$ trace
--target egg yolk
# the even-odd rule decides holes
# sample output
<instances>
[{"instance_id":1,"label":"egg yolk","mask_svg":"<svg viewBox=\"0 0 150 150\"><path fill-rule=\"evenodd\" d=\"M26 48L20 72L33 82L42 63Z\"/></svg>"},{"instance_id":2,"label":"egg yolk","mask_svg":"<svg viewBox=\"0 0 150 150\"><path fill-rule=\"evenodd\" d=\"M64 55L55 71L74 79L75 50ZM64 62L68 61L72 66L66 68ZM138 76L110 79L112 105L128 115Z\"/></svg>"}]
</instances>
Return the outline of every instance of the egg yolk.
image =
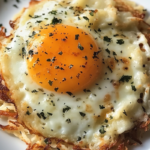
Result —
<instances>
[{"instance_id":1,"label":"egg yolk","mask_svg":"<svg viewBox=\"0 0 150 150\"><path fill-rule=\"evenodd\" d=\"M39 33L34 36L33 40L30 45L30 49L28 53L27 61L29 74L36 83L42 87L55 92L72 94L73 93L79 92L89 88L93 84L94 84L99 77L101 72L102 64L102 60L100 56L100 51L91 35L80 29L76 27L65 25L59 25L52 26L46 26L42 29L41 29Z\"/></svg>"}]
</instances>

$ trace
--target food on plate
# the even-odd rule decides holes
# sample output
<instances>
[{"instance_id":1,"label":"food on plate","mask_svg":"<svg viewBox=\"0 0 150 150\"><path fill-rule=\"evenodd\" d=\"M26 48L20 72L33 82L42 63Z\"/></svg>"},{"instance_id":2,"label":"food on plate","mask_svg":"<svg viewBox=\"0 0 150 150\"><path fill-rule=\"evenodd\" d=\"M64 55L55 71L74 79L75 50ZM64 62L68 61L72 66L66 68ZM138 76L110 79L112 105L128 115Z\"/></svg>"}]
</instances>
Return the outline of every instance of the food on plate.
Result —
<instances>
[{"instance_id":1,"label":"food on plate","mask_svg":"<svg viewBox=\"0 0 150 150\"><path fill-rule=\"evenodd\" d=\"M10 23L13 29L9 37L5 35L3 26L0 35L0 66L1 70L0 99L1 97L0 115L8 117L8 126L0 125L1 129L13 134L27 143L28 149L39 150L57 148L62 150L67 149L89 149L94 150L99 149L107 150L113 148L124 150L129 144L140 143L138 135L140 131L148 130L150 122L150 99L149 95L150 85L150 74L149 70L150 60L150 38L148 30L149 26L145 21L146 12L142 6L138 6L133 2L126 0L45 0L39 1L31 0L29 7L22 10Z\"/></svg>"}]
</instances>

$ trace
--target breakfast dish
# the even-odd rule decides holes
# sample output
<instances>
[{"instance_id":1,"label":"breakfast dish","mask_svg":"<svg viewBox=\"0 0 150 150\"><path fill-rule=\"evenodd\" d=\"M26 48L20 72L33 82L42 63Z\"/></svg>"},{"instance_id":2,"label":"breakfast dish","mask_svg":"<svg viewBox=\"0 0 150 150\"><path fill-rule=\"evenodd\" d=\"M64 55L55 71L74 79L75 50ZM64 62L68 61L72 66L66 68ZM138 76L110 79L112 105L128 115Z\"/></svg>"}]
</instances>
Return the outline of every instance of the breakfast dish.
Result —
<instances>
[{"instance_id":1,"label":"breakfast dish","mask_svg":"<svg viewBox=\"0 0 150 150\"><path fill-rule=\"evenodd\" d=\"M9 36L6 36L4 27L1 27L0 36L0 66L1 70L0 87L0 115L8 118L8 126L0 125L0 128L18 137L28 145L28 149L35 150L45 150L53 148L64 149L77 149L104 150L113 149L124 150L130 145L137 143L141 143L138 137L143 132L148 130L150 122L150 99L149 95L150 85L150 74L149 70L150 60L150 43L149 26L146 20L146 12L144 8L128 0L84 0L43 0L39 1L31 0L29 7L24 9L19 13L15 17L10 23L13 30Z\"/></svg>"}]
</instances>

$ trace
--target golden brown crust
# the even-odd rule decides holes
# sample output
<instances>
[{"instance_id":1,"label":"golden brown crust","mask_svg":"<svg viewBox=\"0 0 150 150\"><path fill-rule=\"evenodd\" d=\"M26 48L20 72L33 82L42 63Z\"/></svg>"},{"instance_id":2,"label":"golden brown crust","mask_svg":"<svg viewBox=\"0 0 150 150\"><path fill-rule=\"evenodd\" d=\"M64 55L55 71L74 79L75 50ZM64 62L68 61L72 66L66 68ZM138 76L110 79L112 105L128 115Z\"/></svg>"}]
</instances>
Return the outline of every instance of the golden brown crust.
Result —
<instances>
[{"instance_id":1,"label":"golden brown crust","mask_svg":"<svg viewBox=\"0 0 150 150\"><path fill-rule=\"evenodd\" d=\"M116 9L117 7L118 11L123 12L131 12L133 16L141 19L144 19L146 14L145 13L144 11L135 10L132 6L127 4L124 0L114 0L116 3Z\"/></svg>"}]
</instances>

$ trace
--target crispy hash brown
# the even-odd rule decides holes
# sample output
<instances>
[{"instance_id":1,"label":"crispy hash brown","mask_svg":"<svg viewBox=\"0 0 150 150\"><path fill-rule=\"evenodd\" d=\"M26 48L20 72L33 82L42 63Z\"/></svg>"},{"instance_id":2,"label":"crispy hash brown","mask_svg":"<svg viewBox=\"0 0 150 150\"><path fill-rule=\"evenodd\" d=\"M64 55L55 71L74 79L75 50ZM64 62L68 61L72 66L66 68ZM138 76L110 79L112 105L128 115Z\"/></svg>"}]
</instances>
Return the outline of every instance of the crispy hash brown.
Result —
<instances>
[{"instance_id":1,"label":"crispy hash brown","mask_svg":"<svg viewBox=\"0 0 150 150\"><path fill-rule=\"evenodd\" d=\"M9 89L6 83L2 73L1 72L0 81L0 116L3 116L8 118L8 125L6 126L0 125L0 128L5 131L14 135L19 138L27 144L28 146L27 150L51 150L52 148L56 148L62 150L80 150L84 149L86 150L90 150L90 147L87 147L83 148L78 145L74 145L73 143L65 141L61 139L45 137L41 135L38 131L34 130L33 130L25 125L19 117L17 107L12 97L12 93ZM138 122L134 123L136 124L131 130L119 135L117 139L113 143L107 144L101 144L98 149L107 150L127 150L128 145L131 145L142 144L140 140L140 136L143 132L148 131L150 123L150 115L149 117L145 111L144 121L142 122ZM149 25L145 22L144 18L145 20L146 13L141 6L137 6L135 3L125 0L114 0L115 6L116 9L120 12L131 12L134 17L134 19L138 21L139 23L139 29L145 36L150 47L150 42ZM9 35L11 36L6 36L4 31L4 27L1 28L0 35L0 49L2 49L7 43L11 42L14 36L14 31L18 28L18 24L23 13L24 13L26 9L29 9L41 2L46 0L37 1L35 0L31 0L29 7L30 8L24 8L20 13L16 15L14 20L10 21L10 25L13 29L11 34ZM142 103L142 100L139 100L139 103ZM141 48L142 50L142 45Z\"/></svg>"}]
</instances>

